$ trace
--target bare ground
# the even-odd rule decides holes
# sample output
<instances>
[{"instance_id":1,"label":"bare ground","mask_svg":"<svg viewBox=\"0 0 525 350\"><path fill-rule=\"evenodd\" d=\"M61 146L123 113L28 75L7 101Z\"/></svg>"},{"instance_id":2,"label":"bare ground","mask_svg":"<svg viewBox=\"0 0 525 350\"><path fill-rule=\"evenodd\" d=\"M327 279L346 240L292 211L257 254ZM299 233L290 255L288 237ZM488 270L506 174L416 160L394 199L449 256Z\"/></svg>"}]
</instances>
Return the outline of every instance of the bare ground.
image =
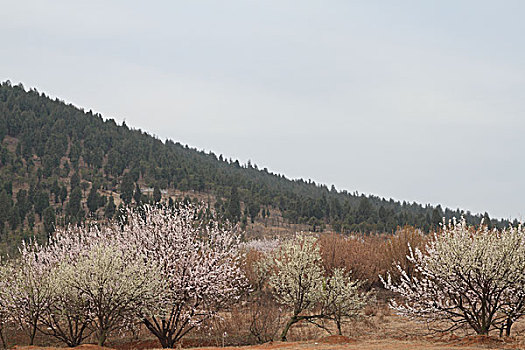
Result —
<instances>
[{"instance_id":1,"label":"bare ground","mask_svg":"<svg viewBox=\"0 0 525 350\"><path fill-rule=\"evenodd\" d=\"M208 333L195 334L184 340L183 347L198 350L217 350L221 349L238 350L271 350L275 349L302 350L316 349L323 350L338 350L342 349L357 350L417 350L421 349L442 350L514 349L525 349L525 322L519 322L513 329L513 336L509 338L498 338L496 331L489 336L475 336L459 332L442 334L430 332L425 325L411 321L393 314L387 308L376 308L374 314L360 320L348 324L343 328L345 336L327 336L326 332L316 327L306 324L300 324L291 329L289 336L290 342L272 342L260 345L220 347L216 345L241 344L246 343L246 338L222 338L225 329L218 327L216 336ZM139 350L158 349L161 345L146 332L137 335L134 339L123 337L114 339L108 343L107 348L103 348L93 345L82 345L76 350ZM16 346L16 350L35 350L44 349L49 350L66 349L54 347L38 347ZM11 339L16 344L28 344L23 338ZM233 337L233 327L239 329L239 324L232 324L227 330ZM55 346L59 344L47 343L41 338L40 343Z\"/></svg>"}]
</instances>

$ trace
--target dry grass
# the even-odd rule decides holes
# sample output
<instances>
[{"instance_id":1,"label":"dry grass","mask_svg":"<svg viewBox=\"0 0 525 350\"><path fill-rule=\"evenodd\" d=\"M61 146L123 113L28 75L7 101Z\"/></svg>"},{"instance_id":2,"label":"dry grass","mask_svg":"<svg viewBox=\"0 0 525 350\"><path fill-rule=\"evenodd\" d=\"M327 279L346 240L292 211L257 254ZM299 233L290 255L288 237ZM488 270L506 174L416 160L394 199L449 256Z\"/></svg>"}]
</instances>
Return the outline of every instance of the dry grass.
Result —
<instances>
[{"instance_id":1,"label":"dry grass","mask_svg":"<svg viewBox=\"0 0 525 350\"><path fill-rule=\"evenodd\" d=\"M469 336L461 333L451 334L431 334L425 326L392 314L386 309L379 307L373 314L361 320L346 325L344 329L345 336L327 336L327 333L311 325L304 323L293 329L290 335L291 342L269 342L261 345L241 346L222 346L222 340L214 339L213 334L206 338L203 333L194 334L184 341L183 347L198 350L217 350L221 349L240 350L251 350L278 349L301 350L315 349L326 350L352 349L369 350L416 350L423 349L442 350L517 349L525 349L525 321L518 324L515 330L515 336L510 338L499 338L495 336ZM119 350L130 350L159 349L159 343L148 337L147 333L142 333L140 341L128 339L113 340L107 347ZM36 350L40 349L51 350L60 349L55 347L14 347L18 350ZM108 350L108 348L101 348L94 345L84 345L76 349L83 350ZM224 341L225 345L232 344L228 336Z\"/></svg>"}]
</instances>

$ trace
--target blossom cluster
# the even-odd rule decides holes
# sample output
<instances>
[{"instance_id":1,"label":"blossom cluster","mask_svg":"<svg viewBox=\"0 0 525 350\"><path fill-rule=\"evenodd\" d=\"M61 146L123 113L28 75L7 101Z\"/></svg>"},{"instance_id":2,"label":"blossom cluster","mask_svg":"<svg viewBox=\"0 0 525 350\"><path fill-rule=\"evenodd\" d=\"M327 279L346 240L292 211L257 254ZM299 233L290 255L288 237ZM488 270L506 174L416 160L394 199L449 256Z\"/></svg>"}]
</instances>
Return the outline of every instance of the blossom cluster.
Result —
<instances>
[{"instance_id":1,"label":"blossom cluster","mask_svg":"<svg viewBox=\"0 0 525 350\"><path fill-rule=\"evenodd\" d=\"M422 321L447 321L448 329L469 328L479 334L487 334L492 329L505 330L509 335L512 324L525 313L525 231L522 226L506 228L502 230L490 229L483 224L476 228L468 226L464 220L453 220L448 224L444 224L442 232L435 234L433 239L422 249L411 249L407 259L415 266L415 270L410 276L399 264L397 267L401 274L401 281L395 284L389 274L383 281L385 287L403 297L403 302L391 301L391 305L399 314Z\"/></svg>"},{"instance_id":2,"label":"blossom cluster","mask_svg":"<svg viewBox=\"0 0 525 350\"><path fill-rule=\"evenodd\" d=\"M21 245L19 257L3 263L0 268L0 325L9 320L16 322L33 340L37 331L55 337L70 346L78 345L91 334L95 334L101 346L110 334L141 321L158 338L164 347L171 347L187 333L240 297L247 283L239 262L243 255L238 251L239 234L235 228L222 226L215 222L204 222L199 216L202 206L182 206L175 208L145 205L139 208L124 210L120 221L101 226L89 225L59 229L46 245L41 245L33 241Z\"/></svg>"}]
</instances>

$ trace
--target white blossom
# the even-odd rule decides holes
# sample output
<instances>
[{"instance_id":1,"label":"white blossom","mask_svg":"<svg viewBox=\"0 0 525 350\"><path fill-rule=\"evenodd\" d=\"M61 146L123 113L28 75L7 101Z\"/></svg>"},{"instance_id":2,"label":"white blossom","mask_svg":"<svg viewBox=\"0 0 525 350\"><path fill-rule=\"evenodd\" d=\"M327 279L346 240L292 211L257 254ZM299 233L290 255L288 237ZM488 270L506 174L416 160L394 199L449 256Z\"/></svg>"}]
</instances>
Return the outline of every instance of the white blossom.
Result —
<instances>
[{"instance_id":1,"label":"white blossom","mask_svg":"<svg viewBox=\"0 0 525 350\"><path fill-rule=\"evenodd\" d=\"M240 236L236 229L220 225L216 222L203 222L197 215L205 207L188 205L173 209L166 207L145 206L139 210L128 211L125 224L121 227L117 225L113 225L113 235L121 240L121 245L140 246L139 253L149 261L154 262L159 267L166 286L162 291L163 302L159 304L155 313L143 313L143 321L146 326L160 341L163 347L171 347L190 331L201 325L204 320L216 316L219 312L239 299L248 284L240 265L241 254L238 249Z\"/></svg>"},{"instance_id":2,"label":"white blossom","mask_svg":"<svg viewBox=\"0 0 525 350\"><path fill-rule=\"evenodd\" d=\"M483 225L476 229L467 226L465 219L459 222L453 221L448 225L444 225L442 233L436 234L433 240L427 244L424 250L411 249L408 258L415 266L415 273L411 277L398 265L401 276L401 283L393 283L390 274L383 282L385 287L401 295L404 300L401 304L392 299L391 306L402 315L424 321L449 321L451 329L466 327L473 329L477 334L486 334L494 327L502 329L506 326L509 333L511 324L523 314L523 291L525 284L525 233L522 227L500 230L490 230Z\"/></svg>"}]
</instances>

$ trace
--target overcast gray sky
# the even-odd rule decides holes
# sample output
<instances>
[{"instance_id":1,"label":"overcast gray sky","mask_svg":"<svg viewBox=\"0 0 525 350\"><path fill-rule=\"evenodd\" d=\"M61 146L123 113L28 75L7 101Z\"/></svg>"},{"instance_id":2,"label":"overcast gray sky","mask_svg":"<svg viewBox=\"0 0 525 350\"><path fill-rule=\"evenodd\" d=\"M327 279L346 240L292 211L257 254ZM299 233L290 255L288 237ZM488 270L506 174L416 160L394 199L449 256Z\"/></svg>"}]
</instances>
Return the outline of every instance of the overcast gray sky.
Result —
<instances>
[{"instance_id":1,"label":"overcast gray sky","mask_svg":"<svg viewBox=\"0 0 525 350\"><path fill-rule=\"evenodd\" d=\"M18 82L115 119L157 135L240 160L252 162L292 178L300 177L344 189L402 200L436 204L479 212L488 211L492 216L525 218L525 45L525 1L373 1L243 0L129 1L13 1L1 0L0 23L0 79Z\"/></svg>"}]
</instances>

